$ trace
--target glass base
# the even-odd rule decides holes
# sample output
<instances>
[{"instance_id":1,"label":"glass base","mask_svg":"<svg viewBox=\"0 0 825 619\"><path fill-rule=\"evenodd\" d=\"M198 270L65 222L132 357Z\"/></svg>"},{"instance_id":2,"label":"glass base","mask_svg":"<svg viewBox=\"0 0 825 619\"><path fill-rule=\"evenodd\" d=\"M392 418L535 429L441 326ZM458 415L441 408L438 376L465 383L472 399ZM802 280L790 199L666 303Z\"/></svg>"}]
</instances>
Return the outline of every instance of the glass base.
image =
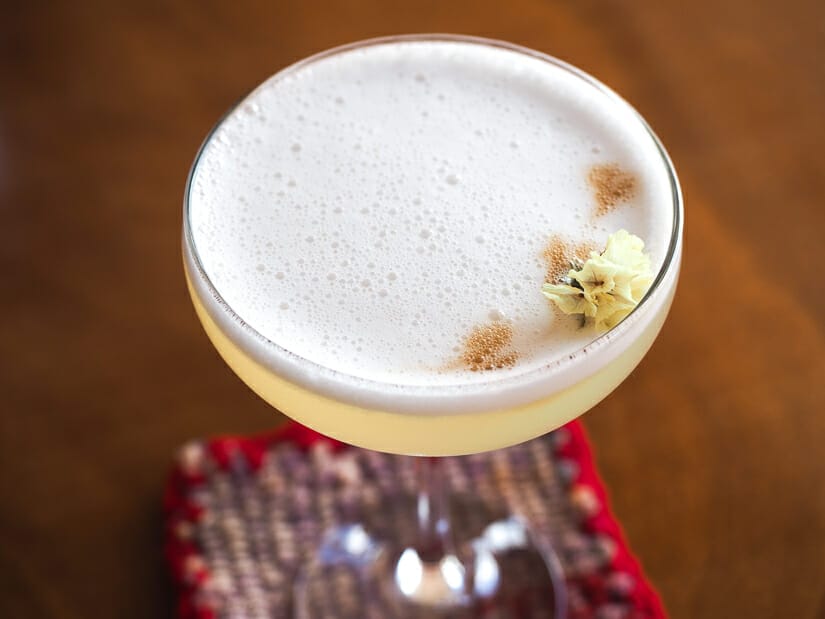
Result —
<instances>
[{"instance_id":1,"label":"glass base","mask_svg":"<svg viewBox=\"0 0 825 619\"><path fill-rule=\"evenodd\" d=\"M328 532L319 550L302 571L295 585L294 612L295 619L551 619L563 619L565 606L564 581L558 562L551 548L538 547L520 520L510 517L489 522L478 532L461 537L460 532L450 531L450 545L435 544L428 548L420 543L408 544L379 541L360 524L342 526Z\"/></svg>"}]
</instances>

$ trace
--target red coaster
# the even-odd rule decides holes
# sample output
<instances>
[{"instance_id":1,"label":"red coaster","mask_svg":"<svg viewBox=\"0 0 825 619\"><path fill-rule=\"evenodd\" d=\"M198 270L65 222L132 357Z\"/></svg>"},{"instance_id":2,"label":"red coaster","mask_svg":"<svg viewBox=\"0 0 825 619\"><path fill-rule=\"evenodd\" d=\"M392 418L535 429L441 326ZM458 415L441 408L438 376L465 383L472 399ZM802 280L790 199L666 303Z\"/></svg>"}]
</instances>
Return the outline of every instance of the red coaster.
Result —
<instances>
[{"instance_id":1,"label":"red coaster","mask_svg":"<svg viewBox=\"0 0 825 619\"><path fill-rule=\"evenodd\" d=\"M288 619L291 583L302 562L316 547L324 530L352 519L359 511L397 508L398 488L413 490L404 458L355 448L334 441L292 422L270 434L252 437L224 437L186 444L180 450L165 493L166 555L179 595L177 616L181 619ZM666 619L658 596L646 579L609 508L604 486L598 475L584 430L579 422L573 422L547 435L505 450L450 459L445 473L452 492L469 491L490 505L502 505L526 518L532 534L551 541L566 575L569 619Z\"/></svg>"}]
</instances>

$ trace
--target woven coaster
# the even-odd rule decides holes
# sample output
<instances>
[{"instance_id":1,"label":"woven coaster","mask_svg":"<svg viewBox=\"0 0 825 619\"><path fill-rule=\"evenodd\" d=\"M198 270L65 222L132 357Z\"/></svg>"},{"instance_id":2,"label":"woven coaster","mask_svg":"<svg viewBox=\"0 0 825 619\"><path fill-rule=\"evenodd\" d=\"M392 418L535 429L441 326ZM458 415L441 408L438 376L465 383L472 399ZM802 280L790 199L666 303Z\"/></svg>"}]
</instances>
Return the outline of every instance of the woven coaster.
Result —
<instances>
[{"instance_id":1,"label":"woven coaster","mask_svg":"<svg viewBox=\"0 0 825 619\"><path fill-rule=\"evenodd\" d=\"M180 449L165 493L166 554L179 595L179 619L290 619L291 589L296 573L321 542L323 532L342 524L365 520L379 535L383 526L414 530L412 502L415 491L412 459L345 446L293 423L271 434L254 437L225 437L189 443ZM509 512L523 517L537 541L553 544L567 583L568 618L573 619L665 619L661 603L629 549L608 506L604 487L598 476L582 426L577 421L542 437L505 450L446 459L447 486L457 499L471 496L478 508L454 513L456 531L473 525L486 514Z\"/></svg>"}]
</instances>

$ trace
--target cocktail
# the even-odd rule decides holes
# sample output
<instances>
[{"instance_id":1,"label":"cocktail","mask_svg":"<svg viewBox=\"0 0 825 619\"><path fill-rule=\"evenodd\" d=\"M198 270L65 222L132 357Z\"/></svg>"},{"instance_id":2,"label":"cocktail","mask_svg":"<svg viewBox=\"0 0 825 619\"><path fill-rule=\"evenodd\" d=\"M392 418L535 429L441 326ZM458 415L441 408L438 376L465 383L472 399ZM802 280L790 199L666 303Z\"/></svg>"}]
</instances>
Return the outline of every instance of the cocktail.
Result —
<instances>
[{"instance_id":1,"label":"cocktail","mask_svg":"<svg viewBox=\"0 0 825 619\"><path fill-rule=\"evenodd\" d=\"M329 534L324 548L301 582L323 576L324 561L345 562L356 575L353 586L395 599L396 616L472 616L482 606L491 614L508 574L499 572L481 588L478 569L483 543L465 545L475 557L458 552L436 458L504 448L549 432L590 409L621 383L647 352L663 323L675 292L681 252L682 206L678 182L664 148L640 116L616 94L579 70L543 54L498 41L447 35L416 35L369 40L321 53L278 72L236 105L210 132L191 170L184 205L184 259L190 294L207 334L230 367L267 402L307 426L355 446L419 457L418 540L375 540L357 523ZM529 547L530 535L515 516L493 524L486 534ZM297 615L312 616L298 589ZM552 573L552 552L544 547L540 552ZM363 616L370 616L367 594Z\"/></svg>"}]
</instances>

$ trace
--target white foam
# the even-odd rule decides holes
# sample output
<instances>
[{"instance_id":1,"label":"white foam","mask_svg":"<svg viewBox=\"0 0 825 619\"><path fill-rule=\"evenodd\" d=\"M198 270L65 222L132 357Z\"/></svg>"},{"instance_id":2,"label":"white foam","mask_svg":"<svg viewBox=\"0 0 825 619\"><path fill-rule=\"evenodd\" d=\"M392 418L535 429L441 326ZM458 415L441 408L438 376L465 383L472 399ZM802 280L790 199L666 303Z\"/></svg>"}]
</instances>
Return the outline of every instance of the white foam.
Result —
<instances>
[{"instance_id":1,"label":"white foam","mask_svg":"<svg viewBox=\"0 0 825 619\"><path fill-rule=\"evenodd\" d=\"M276 75L257 89L225 119L205 148L194 172L189 204L191 231L202 267L217 292L248 326L292 354L284 363L300 364L305 360L346 377L410 387L470 385L492 381L491 373L462 371L455 363L463 341L473 327L499 319L511 321L521 358L514 368L495 372L496 377L525 375L571 355L596 337L592 331L577 329L574 319L558 320L539 291L547 268L539 257L551 234L602 246L608 234L622 227L643 238L657 271L665 258L673 224L672 188L662 155L631 109L577 76L547 62L515 51L467 42L421 41L374 45L327 56ZM598 219L586 177L590 165L615 162L638 176L640 190L632 202Z\"/></svg>"}]
</instances>

